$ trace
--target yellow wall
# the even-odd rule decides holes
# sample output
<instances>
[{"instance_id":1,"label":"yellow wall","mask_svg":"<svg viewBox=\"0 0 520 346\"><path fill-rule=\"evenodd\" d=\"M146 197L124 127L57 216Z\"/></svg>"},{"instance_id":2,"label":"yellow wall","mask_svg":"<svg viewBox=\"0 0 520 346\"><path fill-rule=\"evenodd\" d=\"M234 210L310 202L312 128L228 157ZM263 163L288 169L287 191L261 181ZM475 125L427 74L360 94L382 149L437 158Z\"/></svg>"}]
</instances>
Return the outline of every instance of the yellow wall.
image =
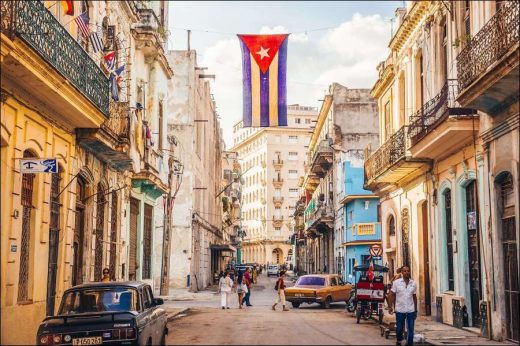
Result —
<instances>
[{"instance_id":1,"label":"yellow wall","mask_svg":"<svg viewBox=\"0 0 520 346\"><path fill-rule=\"evenodd\" d=\"M23 156L24 150L29 149L42 158L57 158L62 172L61 189L73 176L74 136L54 126L39 114L12 97L7 95L7 99L1 106L2 115L1 120L2 135L1 160L2 203L1 214L2 231L1 236L1 318L2 344L19 343L34 343L37 326L45 316L46 301L49 245L48 240L49 232L51 175L42 173L36 175L33 194L32 229L30 237L30 247L29 298L33 301L23 305L17 304L19 261L21 246L22 215L21 196L21 175L19 169L19 158ZM70 191L61 194L60 237L58 253L57 293L60 297L63 289L67 287L70 275L70 269L71 245L74 216ZM17 252L11 252L11 245L17 245Z\"/></svg>"}]
</instances>

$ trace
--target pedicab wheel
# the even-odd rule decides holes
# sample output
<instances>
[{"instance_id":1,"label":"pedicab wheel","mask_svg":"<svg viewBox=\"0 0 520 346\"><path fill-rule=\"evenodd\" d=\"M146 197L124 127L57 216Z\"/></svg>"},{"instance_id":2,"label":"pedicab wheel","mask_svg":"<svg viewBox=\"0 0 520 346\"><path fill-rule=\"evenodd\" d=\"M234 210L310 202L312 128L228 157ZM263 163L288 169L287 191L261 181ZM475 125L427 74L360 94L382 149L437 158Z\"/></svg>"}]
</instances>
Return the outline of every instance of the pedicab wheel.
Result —
<instances>
[{"instance_id":1,"label":"pedicab wheel","mask_svg":"<svg viewBox=\"0 0 520 346\"><path fill-rule=\"evenodd\" d=\"M361 313L360 309L356 309L356 323L359 324L361 317Z\"/></svg>"},{"instance_id":2,"label":"pedicab wheel","mask_svg":"<svg viewBox=\"0 0 520 346\"><path fill-rule=\"evenodd\" d=\"M382 310L379 311L378 321L381 326L383 324L383 320L384 314Z\"/></svg>"}]
</instances>

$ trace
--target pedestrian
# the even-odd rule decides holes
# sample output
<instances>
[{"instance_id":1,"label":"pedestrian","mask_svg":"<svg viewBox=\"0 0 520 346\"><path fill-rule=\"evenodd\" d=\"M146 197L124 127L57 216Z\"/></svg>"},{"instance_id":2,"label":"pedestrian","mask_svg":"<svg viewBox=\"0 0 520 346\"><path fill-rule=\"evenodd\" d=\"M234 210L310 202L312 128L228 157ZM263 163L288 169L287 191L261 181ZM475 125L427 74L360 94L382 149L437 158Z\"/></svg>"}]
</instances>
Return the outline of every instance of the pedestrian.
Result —
<instances>
[{"instance_id":1,"label":"pedestrian","mask_svg":"<svg viewBox=\"0 0 520 346\"><path fill-rule=\"evenodd\" d=\"M254 284L258 283L257 282L257 275L258 275L256 267L254 267L252 271L253 281Z\"/></svg>"},{"instance_id":2,"label":"pedestrian","mask_svg":"<svg viewBox=\"0 0 520 346\"><path fill-rule=\"evenodd\" d=\"M109 273L110 275L109 269L105 267L102 272L103 276L101 280L101 282L110 282L110 278Z\"/></svg>"},{"instance_id":3,"label":"pedestrian","mask_svg":"<svg viewBox=\"0 0 520 346\"><path fill-rule=\"evenodd\" d=\"M241 310L243 306L244 296L247 291L247 286L245 283L244 277L242 273L240 272L239 271L237 278L236 286L237 290L239 306Z\"/></svg>"},{"instance_id":4,"label":"pedestrian","mask_svg":"<svg viewBox=\"0 0 520 346\"><path fill-rule=\"evenodd\" d=\"M413 345L414 329L414 323L417 316L417 300L416 291L417 289L415 281L411 279L410 270L409 266L401 266L401 273L402 277L394 281L388 297L389 305L389 312L391 315L395 309L396 315L396 329L397 345L401 345L403 338L404 325L406 320L407 330L407 341L406 345L410 346Z\"/></svg>"},{"instance_id":5,"label":"pedestrian","mask_svg":"<svg viewBox=\"0 0 520 346\"><path fill-rule=\"evenodd\" d=\"M328 272L326 263L324 266L323 273L327 274Z\"/></svg>"},{"instance_id":6,"label":"pedestrian","mask_svg":"<svg viewBox=\"0 0 520 346\"><path fill-rule=\"evenodd\" d=\"M251 268L249 267L248 266L244 275L244 280L247 287L247 291L245 294L244 299L244 303L249 307L253 305L250 302L251 291L252 285L252 280L253 280Z\"/></svg>"},{"instance_id":7,"label":"pedestrian","mask_svg":"<svg viewBox=\"0 0 520 346\"><path fill-rule=\"evenodd\" d=\"M272 309L275 310L278 303L280 303L283 307L283 311L288 311L290 310L286 308L285 293L284 289L286 288L284 281L285 275L285 271L281 271L278 279L275 285L275 290L277 290L277 298L276 302L272 305Z\"/></svg>"},{"instance_id":8,"label":"pedestrian","mask_svg":"<svg viewBox=\"0 0 520 346\"><path fill-rule=\"evenodd\" d=\"M227 270L226 272L219 280L219 288L221 296L221 305L222 309L230 309L229 304L229 300L233 284L233 283L230 277L230 274Z\"/></svg>"}]
</instances>

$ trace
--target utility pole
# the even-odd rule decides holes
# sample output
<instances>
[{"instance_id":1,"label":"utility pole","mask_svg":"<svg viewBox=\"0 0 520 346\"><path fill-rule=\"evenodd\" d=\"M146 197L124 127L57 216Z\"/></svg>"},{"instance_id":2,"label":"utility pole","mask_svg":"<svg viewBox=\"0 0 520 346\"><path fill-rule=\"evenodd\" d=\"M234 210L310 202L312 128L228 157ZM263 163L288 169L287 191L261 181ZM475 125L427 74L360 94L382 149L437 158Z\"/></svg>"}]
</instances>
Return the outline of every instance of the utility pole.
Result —
<instances>
[{"instance_id":1,"label":"utility pole","mask_svg":"<svg viewBox=\"0 0 520 346\"><path fill-rule=\"evenodd\" d=\"M170 264L171 242L172 218L172 212L175 198L180 188L182 181L183 167L181 163L174 158L174 148L176 144L176 139L172 136L168 136L168 141L170 145L168 164L168 194L166 198L165 207L163 226L163 240L162 259L161 272L160 295L165 296L169 294L169 272ZM174 176L177 178L175 188L174 187L173 180ZM173 195L172 190L174 190Z\"/></svg>"}]
</instances>

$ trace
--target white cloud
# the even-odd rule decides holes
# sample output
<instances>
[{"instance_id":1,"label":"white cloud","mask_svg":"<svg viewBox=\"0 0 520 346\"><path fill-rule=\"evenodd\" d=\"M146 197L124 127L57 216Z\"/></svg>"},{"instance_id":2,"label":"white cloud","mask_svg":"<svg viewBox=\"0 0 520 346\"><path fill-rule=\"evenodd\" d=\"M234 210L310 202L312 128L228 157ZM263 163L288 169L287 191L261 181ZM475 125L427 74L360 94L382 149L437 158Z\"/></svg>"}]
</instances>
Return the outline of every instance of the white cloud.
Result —
<instances>
[{"instance_id":1,"label":"white cloud","mask_svg":"<svg viewBox=\"0 0 520 346\"><path fill-rule=\"evenodd\" d=\"M365 16L355 13L352 18L333 29L313 32L311 36L306 33L291 34L288 53L288 104L296 103L320 107L319 100L334 81L351 88L371 88L376 80L376 65L389 54L387 46L390 32L389 24L380 15ZM202 54L201 65L206 66L217 76L212 90L215 96L228 149L232 146L232 125L242 117L242 108L241 55L238 39L234 38L219 41L212 46L206 48ZM264 26L258 31L262 34L287 33L291 31L281 25L272 27Z\"/></svg>"}]
</instances>

